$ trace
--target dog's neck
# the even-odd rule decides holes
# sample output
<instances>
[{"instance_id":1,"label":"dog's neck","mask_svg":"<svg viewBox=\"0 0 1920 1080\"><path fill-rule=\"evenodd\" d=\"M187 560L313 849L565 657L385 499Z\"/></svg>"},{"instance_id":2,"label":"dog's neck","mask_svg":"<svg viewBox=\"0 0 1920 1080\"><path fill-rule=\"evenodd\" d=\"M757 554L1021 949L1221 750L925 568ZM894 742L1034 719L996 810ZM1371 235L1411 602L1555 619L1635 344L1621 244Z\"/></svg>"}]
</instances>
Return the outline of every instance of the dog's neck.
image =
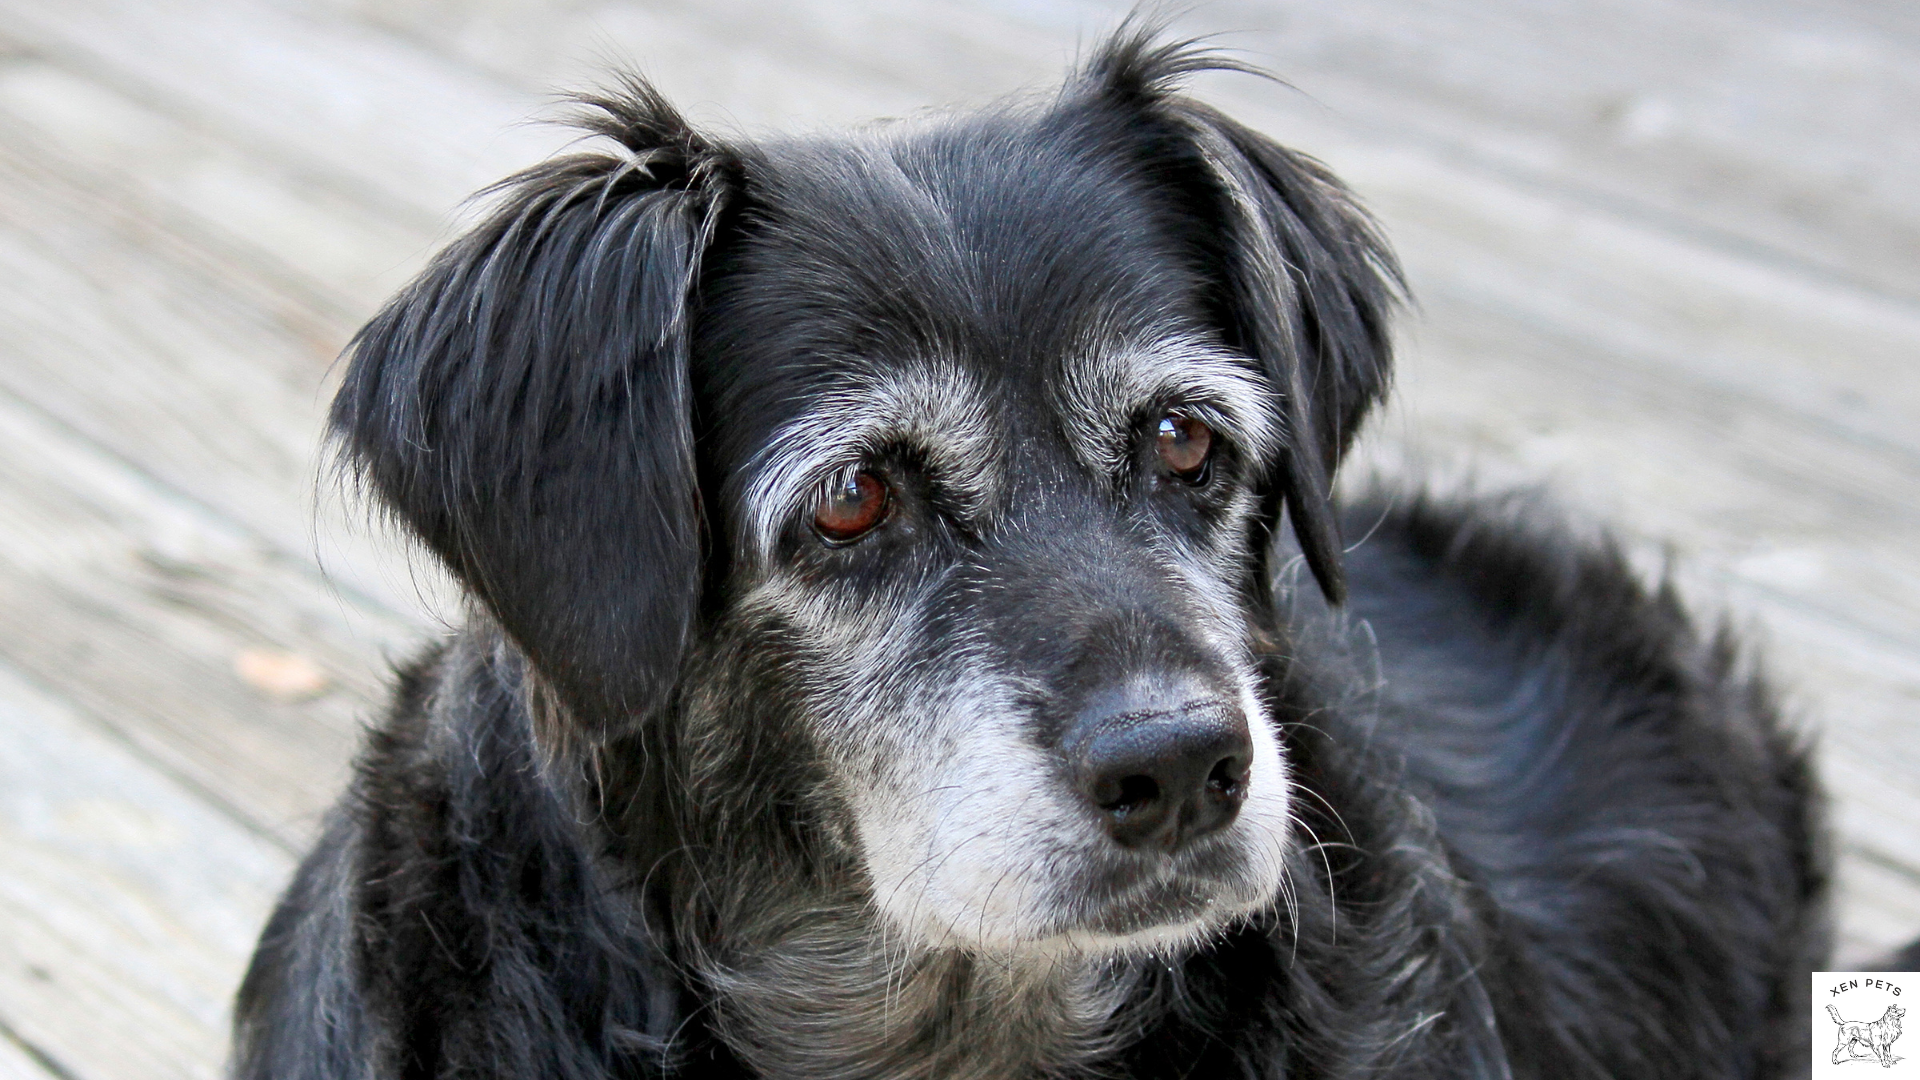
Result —
<instances>
[{"instance_id":1,"label":"dog's neck","mask_svg":"<svg viewBox=\"0 0 1920 1080\"><path fill-rule=\"evenodd\" d=\"M1136 1034L1142 1020L1129 1005L1141 983L1139 963L1074 954L1004 957L913 944L878 913L851 875L829 871L796 882L793 865L764 857L778 839L740 840L750 829L737 822L705 822L697 835L734 840L694 842L685 835L659 831L671 810L636 797L627 802L620 826L603 838L608 877L657 894L642 905L667 917L678 963L713 995L703 1020L734 1055L760 1075L805 1080L994 1080L1069 1075L1120 1048ZM609 801L596 790L661 791L665 785L645 771L666 759L627 748L600 755L585 772L600 779L575 798L581 820L599 820Z\"/></svg>"},{"instance_id":2,"label":"dog's neck","mask_svg":"<svg viewBox=\"0 0 1920 1080\"><path fill-rule=\"evenodd\" d=\"M812 1080L855 1080L859 1078L986 1080L1066 1074L1111 1052L1130 1027L1125 1005L1138 981L1132 964L1081 957L1002 959L908 945L860 904L838 903L802 912L789 911L718 948L704 948L697 967L718 998L714 1029L736 1054L763 1075Z\"/></svg>"}]
</instances>

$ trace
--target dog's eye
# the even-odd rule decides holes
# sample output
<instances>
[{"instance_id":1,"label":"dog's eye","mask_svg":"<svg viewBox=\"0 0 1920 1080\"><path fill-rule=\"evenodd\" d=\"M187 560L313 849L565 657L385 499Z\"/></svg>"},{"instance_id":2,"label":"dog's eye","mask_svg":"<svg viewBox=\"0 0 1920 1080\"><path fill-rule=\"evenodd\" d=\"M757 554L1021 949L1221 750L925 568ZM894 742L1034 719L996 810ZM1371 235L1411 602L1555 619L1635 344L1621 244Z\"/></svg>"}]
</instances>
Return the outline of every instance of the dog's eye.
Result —
<instances>
[{"instance_id":1,"label":"dog's eye","mask_svg":"<svg viewBox=\"0 0 1920 1080\"><path fill-rule=\"evenodd\" d=\"M1160 459L1174 475L1187 482L1197 484L1205 480L1213 438L1213 431L1200 420L1176 411L1167 413L1159 422L1157 432L1157 448Z\"/></svg>"},{"instance_id":2,"label":"dog's eye","mask_svg":"<svg viewBox=\"0 0 1920 1080\"><path fill-rule=\"evenodd\" d=\"M873 473L864 471L849 474L829 484L816 509L814 520L816 531L831 543L848 543L858 539L880 524L885 518L890 505L888 485Z\"/></svg>"}]
</instances>

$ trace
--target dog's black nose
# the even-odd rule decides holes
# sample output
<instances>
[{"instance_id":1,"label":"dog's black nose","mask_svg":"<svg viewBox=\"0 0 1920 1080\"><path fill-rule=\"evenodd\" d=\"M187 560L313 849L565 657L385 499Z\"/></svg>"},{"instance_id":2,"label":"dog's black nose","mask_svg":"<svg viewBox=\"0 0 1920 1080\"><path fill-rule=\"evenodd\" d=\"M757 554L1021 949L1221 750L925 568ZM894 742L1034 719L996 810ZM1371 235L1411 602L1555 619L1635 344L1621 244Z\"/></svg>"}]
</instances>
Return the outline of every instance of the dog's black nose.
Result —
<instances>
[{"instance_id":1,"label":"dog's black nose","mask_svg":"<svg viewBox=\"0 0 1920 1080\"><path fill-rule=\"evenodd\" d=\"M1078 790L1098 809L1115 841L1130 849L1172 852L1191 840L1223 828L1233 820L1245 798L1252 758L1252 745L1244 715L1236 706L1216 700L1194 702L1173 708L1127 708L1128 701L1109 698L1095 703L1080 716L1064 745Z\"/></svg>"}]
</instances>

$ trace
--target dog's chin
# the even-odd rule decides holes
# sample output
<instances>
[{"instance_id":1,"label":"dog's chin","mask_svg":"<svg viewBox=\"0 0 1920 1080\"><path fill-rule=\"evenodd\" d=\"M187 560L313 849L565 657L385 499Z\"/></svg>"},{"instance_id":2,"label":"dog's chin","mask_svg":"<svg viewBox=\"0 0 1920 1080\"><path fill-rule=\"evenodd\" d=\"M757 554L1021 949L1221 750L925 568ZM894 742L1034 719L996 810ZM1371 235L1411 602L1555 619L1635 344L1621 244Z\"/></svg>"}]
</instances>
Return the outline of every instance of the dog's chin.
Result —
<instances>
[{"instance_id":1,"label":"dog's chin","mask_svg":"<svg viewBox=\"0 0 1920 1080\"><path fill-rule=\"evenodd\" d=\"M1188 952L1234 923L1269 907L1274 899L1269 893L1255 897L1243 890L1223 888L1216 882L1180 881L1140 890L1137 895L1088 910L1080 921L1064 921L1049 934L1009 945L1002 950L1021 956L1111 958L1139 956L1172 956Z\"/></svg>"},{"instance_id":2,"label":"dog's chin","mask_svg":"<svg viewBox=\"0 0 1920 1080\"><path fill-rule=\"evenodd\" d=\"M1269 866L1230 843L1223 842L1173 859L1129 855L1095 860L1080 872L1038 884L1011 873L1000 883L1001 901L1014 892L1028 903L996 903L992 912L923 895L909 907L910 919L882 904L882 913L921 947L952 948L1007 959L1114 958L1176 954L1188 951L1232 924L1277 904L1281 884L1278 865Z\"/></svg>"}]
</instances>

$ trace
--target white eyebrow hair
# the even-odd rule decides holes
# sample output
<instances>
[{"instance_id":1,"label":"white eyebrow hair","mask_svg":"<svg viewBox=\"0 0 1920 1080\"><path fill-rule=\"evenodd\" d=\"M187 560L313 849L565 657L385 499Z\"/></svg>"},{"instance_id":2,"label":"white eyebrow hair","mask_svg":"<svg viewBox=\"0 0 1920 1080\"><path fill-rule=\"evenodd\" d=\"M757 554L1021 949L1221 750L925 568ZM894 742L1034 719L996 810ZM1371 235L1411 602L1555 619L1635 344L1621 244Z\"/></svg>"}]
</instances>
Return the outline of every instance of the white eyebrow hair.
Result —
<instances>
[{"instance_id":1,"label":"white eyebrow hair","mask_svg":"<svg viewBox=\"0 0 1920 1080\"><path fill-rule=\"evenodd\" d=\"M1254 463L1273 461L1284 447L1285 427L1274 397L1275 391L1249 358L1192 337L1171 337L1090 350L1068 361L1054 400L1075 453L1099 475L1116 475L1127 466L1140 414L1152 409L1184 406L1233 440Z\"/></svg>"},{"instance_id":2,"label":"white eyebrow hair","mask_svg":"<svg viewBox=\"0 0 1920 1080\"><path fill-rule=\"evenodd\" d=\"M750 548L763 560L769 559L788 520L812 504L824 485L872 454L901 443L924 455L944 494L955 501L961 514L978 521L999 505L1005 437L977 384L955 364L924 360L897 368L865 371L817 399L805 412L782 426L745 467L744 523Z\"/></svg>"}]
</instances>

